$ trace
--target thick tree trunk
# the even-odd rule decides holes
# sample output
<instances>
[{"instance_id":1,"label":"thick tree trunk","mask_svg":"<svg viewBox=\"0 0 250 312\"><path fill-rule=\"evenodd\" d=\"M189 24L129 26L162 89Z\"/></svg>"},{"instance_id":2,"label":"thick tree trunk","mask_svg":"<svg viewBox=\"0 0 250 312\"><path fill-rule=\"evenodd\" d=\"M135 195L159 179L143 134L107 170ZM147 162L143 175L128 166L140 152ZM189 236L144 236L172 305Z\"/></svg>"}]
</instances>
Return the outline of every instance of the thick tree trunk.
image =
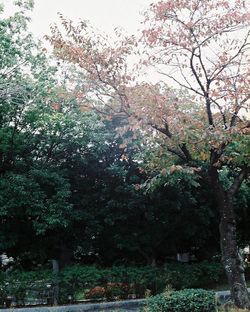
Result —
<instances>
[{"instance_id":1,"label":"thick tree trunk","mask_svg":"<svg viewBox=\"0 0 250 312\"><path fill-rule=\"evenodd\" d=\"M232 199L227 196L224 196L224 200L221 204L220 210L221 214L220 227L220 243L222 255L222 260L223 264L228 280L230 287L232 300L237 307L242 308L250 308L250 300L245 279L244 268L244 262L237 245L236 232L236 223L233 212L233 208Z\"/></svg>"},{"instance_id":2,"label":"thick tree trunk","mask_svg":"<svg viewBox=\"0 0 250 312\"><path fill-rule=\"evenodd\" d=\"M233 194L229 191L224 190L219 180L218 173L216 168L212 168L212 170L210 171L215 194L217 197L218 208L219 208L221 217L220 224L220 242L222 257L222 261L228 280L230 288L232 301L239 308L245 308L250 309L250 297L247 291L247 288L244 271L244 263L239 248L237 244L236 231L236 223L233 205Z\"/></svg>"}]
</instances>

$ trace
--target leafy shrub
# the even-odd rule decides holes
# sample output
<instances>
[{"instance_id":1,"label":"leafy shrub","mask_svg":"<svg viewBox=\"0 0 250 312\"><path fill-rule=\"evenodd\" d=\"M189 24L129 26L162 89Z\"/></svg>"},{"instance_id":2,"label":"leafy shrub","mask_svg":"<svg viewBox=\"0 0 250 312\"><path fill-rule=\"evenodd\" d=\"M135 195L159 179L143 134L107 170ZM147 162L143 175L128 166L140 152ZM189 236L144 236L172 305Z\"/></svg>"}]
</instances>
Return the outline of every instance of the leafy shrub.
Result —
<instances>
[{"instance_id":1,"label":"leafy shrub","mask_svg":"<svg viewBox=\"0 0 250 312\"><path fill-rule=\"evenodd\" d=\"M103 287L99 286L95 286L95 287L89 290L86 294L87 295L85 295L87 299L95 299L104 298L106 294L106 289Z\"/></svg>"},{"instance_id":2,"label":"leafy shrub","mask_svg":"<svg viewBox=\"0 0 250 312\"><path fill-rule=\"evenodd\" d=\"M29 272L21 271L15 271L0 274L0 305L3 306L7 301L6 299L9 297L13 298L17 303L19 305L23 305L28 293L30 292L34 292L39 300L39 294L46 289L46 284L52 283L53 279L53 275L51 272L43 270Z\"/></svg>"},{"instance_id":3,"label":"leafy shrub","mask_svg":"<svg viewBox=\"0 0 250 312\"><path fill-rule=\"evenodd\" d=\"M130 285L126 283L115 283L109 282L111 283L107 283L106 288L106 296L108 300L111 300L118 297L120 299L127 299L130 292Z\"/></svg>"},{"instance_id":4,"label":"leafy shrub","mask_svg":"<svg viewBox=\"0 0 250 312\"><path fill-rule=\"evenodd\" d=\"M168 265L165 266L163 276L167 282L166 284L170 284L174 288L178 290L188 288L207 288L216 285L216 283L224 277L224 273L222 265L219 263L213 263L205 261L200 263L182 264L180 263Z\"/></svg>"},{"instance_id":5,"label":"leafy shrub","mask_svg":"<svg viewBox=\"0 0 250 312\"><path fill-rule=\"evenodd\" d=\"M159 268L154 268L149 266L143 267L132 267L118 266L116 267L112 267L109 272L109 276L108 277L110 282L117 283L124 283L129 285L129 290L128 290L130 294L134 294L138 298L144 297L145 292L148 288L153 291L153 294L163 290L165 286L165 280L163 285L159 286L158 282L160 281L161 269Z\"/></svg>"},{"instance_id":6,"label":"leafy shrub","mask_svg":"<svg viewBox=\"0 0 250 312\"><path fill-rule=\"evenodd\" d=\"M169 293L165 293L152 297L147 300L146 306L142 311L153 312L160 312L164 311L173 312L216 312L215 305L215 297L213 292L200 289L187 289L180 291L174 291Z\"/></svg>"},{"instance_id":7,"label":"leafy shrub","mask_svg":"<svg viewBox=\"0 0 250 312\"><path fill-rule=\"evenodd\" d=\"M75 300L75 295L79 289L86 290L84 289L89 289L93 288L97 286L104 287L107 282L107 278L108 274L107 270L95 267L96 266L83 266L76 265L65 268L60 274L59 279L59 299L61 303L67 302L69 294Z\"/></svg>"}]
</instances>

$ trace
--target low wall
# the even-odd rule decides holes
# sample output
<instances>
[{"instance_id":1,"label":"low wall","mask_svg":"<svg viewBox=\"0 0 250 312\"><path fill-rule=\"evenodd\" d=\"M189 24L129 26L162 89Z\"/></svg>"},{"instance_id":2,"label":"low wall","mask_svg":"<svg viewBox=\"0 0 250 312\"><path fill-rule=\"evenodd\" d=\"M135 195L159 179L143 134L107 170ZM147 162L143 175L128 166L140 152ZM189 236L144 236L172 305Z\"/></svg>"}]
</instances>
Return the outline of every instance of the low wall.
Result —
<instances>
[{"instance_id":1,"label":"low wall","mask_svg":"<svg viewBox=\"0 0 250 312\"><path fill-rule=\"evenodd\" d=\"M216 299L216 300L219 304L223 304L230 300L231 296L230 295L230 291L219 291L215 293ZM250 288L248 288L248 292L250 293Z\"/></svg>"}]
</instances>

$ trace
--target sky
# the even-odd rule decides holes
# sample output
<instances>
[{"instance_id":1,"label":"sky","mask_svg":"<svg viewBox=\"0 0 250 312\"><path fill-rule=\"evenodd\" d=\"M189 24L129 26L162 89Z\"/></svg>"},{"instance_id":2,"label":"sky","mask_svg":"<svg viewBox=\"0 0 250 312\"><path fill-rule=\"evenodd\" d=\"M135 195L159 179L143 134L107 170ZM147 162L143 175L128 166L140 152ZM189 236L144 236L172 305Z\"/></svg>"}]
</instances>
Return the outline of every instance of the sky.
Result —
<instances>
[{"instance_id":1,"label":"sky","mask_svg":"<svg viewBox=\"0 0 250 312\"><path fill-rule=\"evenodd\" d=\"M144 12L149 8L150 4L159 1L157 0L34 0L34 8L30 14L31 19L30 30L37 39L41 39L46 35L50 34L50 26L54 24L61 25L61 22L58 16L58 13L76 22L81 19L89 21L92 26L112 37L112 34L117 39L114 34L114 27L122 28L122 33L130 35L135 34L142 25L141 24L144 18L142 14ZM14 0L0 0L0 3L4 3L4 11L6 15L12 15L16 8L13 5ZM153 82L157 82L159 79L159 75L150 71L147 75L147 79ZM50 52L50 47L47 40L43 40L43 44Z\"/></svg>"},{"instance_id":2,"label":"sky","mask_svg":"<svg viewBox=\"0 0 250 312\"><path fill-rule=\"evenodd\" d=\"M143 19L142 15L139 14L144 11L149 7L150 3L155 2L155 0L34 0L35 6L31 15L32 21L31 26L31 30L37 38L49 33L51 24L59 21L57 14L59 12L63 14L64 16L76 21L80 19L89 20L93 26L111 35L112 31L115 27L121 27L129 34L133 34L140 27L140 23ZM7 10L9 6L9 11L11 11L10 4L13 0L2 0Z\"/></svg>"},{"instance_id":3,"label":"sky","mask_svg":"<svg viewBox=\"0 0 250 312\"><path fill-rule=\"evenodd\" d=\"M60 25L59 18L57 12L61 13L66 17L76 21L80 19L87 20L91 23L90 24L101 31L106 33L111 36L115 27L122 28L128 35L135 34L140 27L143 20L142 14L149 6L152 2L157 2L157 0L34 0L35 5L31 15L31 19L30 30L37 38L41 38L45 35L50 33L50 25L56 23ZM13 13L13 7L11 7L12 0L0 0L5 6L5 12L9 13ZM146 79L156 82L160 79L158 74L149 72ZM250 7L250 0L247 0L247 3Z\"/></svg>"}]
</instances>

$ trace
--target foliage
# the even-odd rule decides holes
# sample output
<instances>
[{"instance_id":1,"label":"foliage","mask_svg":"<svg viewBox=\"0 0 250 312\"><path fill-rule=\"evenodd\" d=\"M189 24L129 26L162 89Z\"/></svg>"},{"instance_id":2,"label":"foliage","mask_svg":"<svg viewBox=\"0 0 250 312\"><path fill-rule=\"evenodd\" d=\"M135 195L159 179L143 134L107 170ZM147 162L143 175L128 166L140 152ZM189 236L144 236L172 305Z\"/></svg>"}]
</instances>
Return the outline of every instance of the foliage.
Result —
<instances>
[{"instance_id":1,"label":"foliage","mask_svg":"<svg viewBox=\"0 0 250 312\"><path fill-rule=\"evenodd\" d=\"M168 284L170 284L173 288L178 289L190 288L197 287L207 287L215 285L222 279L224 275L223 271L223 267L217 263L202 262L200 263L182 265L184 264L177 264L170 266L170 269L167 268L166 272Z\"/></svg>"},{"instance_id":2,"label":"foliage","mask_svg":"<svg viewBox=\"0 0 250 312\"><path fill-rule=\"evenodd\" d=\"M243 114L249 105L249 36L250 16L244 0L178 1L166 0L153 3L145 14L145 24L141 50L135 37L122 38L119 43L110 44L107 38L95 33L87 23L82 22L77 25L62 17L62 24L67 32L65 36L57 27L53 28L50 40L54 47L55 55L67 63L74 64L80 73L78 77L84 77L86 82L84 94L76 92L79 100L83 100L84 105L100 111L105 115L118 116L123 119L121 134L128 130L144 134L144 140L140 147L150 146L152 150L157 150L162 167L156 166L158 170L166 171L173 170L179 176L183 171L202 178L205 185L208 179L215 194L216 208L222 217L220 221L220 243L223 263L228 276L233 299L237 306L250 308L250 301L247 291L237 244L233 201L243 182L250 175L248 135L249 131L249 123ZM152 66L166 78L165 82L151 83L140 82L137 72L128 67L129 57L135 50L141 57L140 63L145 65L146 71ZM222 177L225 168L230 171L232 180L228 187L224 185ZM152 182L147 185L157 189L159 180L153 175ZM167 85L171 81L179 87L177 91ZM197 179L190 178L194 186L198 186ZM154 166L155 157L151 157L151 162ZM171 157L171 161L164 160Z\"/></svg>"},{"instance_id":3,"label":"foliage","mask_svg":"<svg viewBox=\"0 0 250 312\"><path fill-rule=\"evenodd\" d=\"M1 273L1 304L2 306L7 303L7 299L11 297L11 300L15 300L18 305L24 305L26 297L31 293L38 299L45 299L42 297L44 293L45 294L48 289L47 284L53 284L53 275L51 272L44 270L38 270L36 271L27 272L23 271L17 271ZM46 298L46 294L44 297Z\"/></svg>"},{"instance_id":4,"label":"foliage","mask_svg":"<svg viewBox=\"0 0 250 312\"><path fill-rule=\"evenodd\" d=\"M230 258L226 244L233 244L235 253L234 258L238 257L237 241L229 239L236 236L233 207L237 213L241 243L248 241L248 203L249 143L247 137L249 125L241 114L249 100L249 70L246 65L249 33L244 33L245 37L233 38L234 31L246 29L249 25L249 16L242 1L170 1L166 0L152 5L146 15L145 28L141 42L145 47L141 63L147 66L165 66L163 74L181 87L178 91L162 82L154 84L142 82L128 64L130 56L139 46L134 37L121 37L113 46L106 38L95 33L87 23L82 22L77 26L61 17L62 23L66 29L66 38L55 26L50 39L54 46L56 56L68 63L61 64L66 74L50 65L46 52L27 30L32 1L17 1L17 13L0 21L0 49L2 57L0 64L0 220L0 251L16 257L21 268L30 268L51 259L59 259L62 268L74 259L82 263L94 263L109 265L122 263L161 264L179 252L190 252L198 259L207 258L218 252L218 237L219 211L224 217L224 234L234 232L221 243L223 259ZM203 264L189 267L193 277L191 282L183 265L159 270L152 268L127 268L119 266L106 270L94 268L71 267L61 273L61 300L66 300L67 292L73 292L80 287L105 287L107 296L126 296L129 290L142 297L148 288L154 293L163 289L168 282L178 289L185 287L198 287L216 282L221 271ZM26 292L17 281L17 289L10 290L22 299ZM215 47L212 60L206 51L210 47ZM178 70L169 75L168 69L172 64Z\"/></svg>"},{"instance_id":5,"label":"foliage","mask_svg":"<svg viewBox=\"0 0 250 312\"><path fill-rule=\"evenodd\" d=\"M215 303L215 297L213 292L200 289L186 289L181 291L176 291L164 293L148 299L146 305L145 309L142 311L155 312L165 311L178 312L189 312L193 311L202 312L216 312Z\"/></svg>"},{"instance_id":6,"label":"foliage","mask_svg":"<svg viewBox=\"0 0 250 312\"><path fill-rule=\"evenodd\" d=\"M5 283L5 278L3 274L1 272L0 277L0 305L3 306L5 304L8 294Z\"/></svg>"},{"instance_id":7,"label":"foliage","mask_svg":"<svg viewBox=\"0 0 250 312\"><path fill-rule=\"evenodd\" d=\"M114 267L111 269L100 269L92 267L74 267L65 269L61 276L61 285L62 289L66 288L71 292L78 289L86 289L101 286L106 288L105 296L110 297L111 295L118 294L122 296L133 293L138 297L144 297L146 290L150 290L154 294L163 290L168 283L175 288L198 287L202 287L214 285L223 275L222 268L217 264L203 263L205 264L183 265L170 265L162 269L147 267L143 267L139 268L135 267ZM75 276L74 272L78 272Z\"/></svg>"},{"instance_id":8,"label":"foliage","mask_svg":"<svg viewBox=\"0 0 250 312\"><path fill-rule=\"evenodd\" d=\"M192 287L209 287L213 286L224 277L221 264L204 262L205 263L181 264L170 263L162 267L136 267L114 266L111 268L100 268L93 266L84 266L76 265L63 269L57 277L59 281L60 299L61 303L67 303L69 294L74 300L79 292L85 293L85 297L90 299L103 298L112 299L116 297L127 299L130 294L142 299L147 293L156 294L162 292L167 285L171 285L174 289L182 289ZM12 271L1 274L1 298L6 298L7 295L14 297L22 303L30 291L35 294L48 292L47 284L54 285L55 281L55 277L52 272L46 270L28 271Z\"/></svg>"},{"instance_id":9,"label":"foliage","mask_svg":"<svg viewBox=\"0 0 250 312\"><path fill-rule=\"evenodd\" d=\"M79 206L74 205L75 200L72 191L76 198L77 192L74 177L75 172L84 179L81 173L88 168L91 162L99 163L99 152L104 152L106 148L105 144L106 134L102 135L102 124L95 114L81 112L73 97L68 95L64 87L54 80L55 68L49 65L47 57L42 49L27 30L27 24L29 20L27 11L29 7L28 2L19 2L17 14L1 21L1 47L3 56L0 68L2 74L0 82L0 153L1 161L0 165L1 185L0 197L1 235L0 250L19 257L25 261L35 259L40 262L52 257L58 257L59 249L58 243L63 235L70 232L69 227L73 225L73 221L80 219ZM29 238L36 237L35 241Z\"/></svg>"}]
</instances>

